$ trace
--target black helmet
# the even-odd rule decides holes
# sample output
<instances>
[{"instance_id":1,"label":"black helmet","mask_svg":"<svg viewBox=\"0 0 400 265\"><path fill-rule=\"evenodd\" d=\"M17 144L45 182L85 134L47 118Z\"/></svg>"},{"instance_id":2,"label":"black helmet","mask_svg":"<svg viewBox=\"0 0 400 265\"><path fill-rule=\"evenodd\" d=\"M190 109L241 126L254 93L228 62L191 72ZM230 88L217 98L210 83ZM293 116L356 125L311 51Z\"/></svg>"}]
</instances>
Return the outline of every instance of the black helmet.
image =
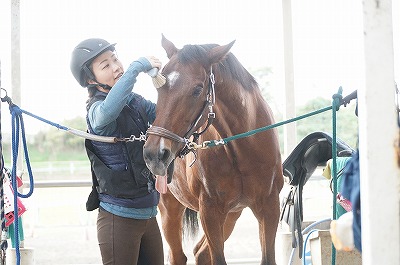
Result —
<instances>
[{"instance_id":1,"label":"black helmet","mask_svg":"<svg viewBox=\"0 0 400 265\"><path fill-rule=\"evenodd\" d=\"M114 51L116 43L112 44L102 39L96 38L93 38L82 41L73 50L71 58L70 67L72 73L75 78L82 87L88 87L87 78L95 80L95 78L88 66L96 57L105 51L108 50Z\"/></svg>"}]
</instances>

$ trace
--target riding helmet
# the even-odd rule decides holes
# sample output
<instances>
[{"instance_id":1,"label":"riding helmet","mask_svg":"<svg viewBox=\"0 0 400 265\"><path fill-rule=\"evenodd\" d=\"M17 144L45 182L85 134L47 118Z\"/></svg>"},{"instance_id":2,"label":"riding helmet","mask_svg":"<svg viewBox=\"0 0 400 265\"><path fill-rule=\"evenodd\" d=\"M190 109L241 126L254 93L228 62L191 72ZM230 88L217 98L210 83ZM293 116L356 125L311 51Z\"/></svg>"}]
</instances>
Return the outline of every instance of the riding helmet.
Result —
<instances>
[{"instance_id":1,"label":"riding helmet","mask_svg":"<svg viewBox=\"0 0 400 265\"><path fill-rule=\"evenodd\" d=\"M73 50L70 64L70 68L73 75L78 82L82 87L88 87L87 78L94 80L96 79L93 74L89 68L90 63L99 55L105 51L108 50L114 51L116 43L112 44L103 39L97 38L90 38L92 39L87 39L79 43Z\"/></svg>"}]
</instances>

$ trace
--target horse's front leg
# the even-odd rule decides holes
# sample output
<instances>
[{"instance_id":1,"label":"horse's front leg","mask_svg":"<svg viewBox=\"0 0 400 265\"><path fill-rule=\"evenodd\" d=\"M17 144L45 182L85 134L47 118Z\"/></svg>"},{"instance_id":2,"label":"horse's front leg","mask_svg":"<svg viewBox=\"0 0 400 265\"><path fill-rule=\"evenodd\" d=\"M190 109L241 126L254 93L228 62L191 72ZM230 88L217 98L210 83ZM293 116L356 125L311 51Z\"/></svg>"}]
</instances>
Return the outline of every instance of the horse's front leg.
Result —
<instances>
[{"instance_id":1,"label":"horse's front leg","mask_svg":"<svg viewBox=\"0 0 400 265\"><path fill-rule=\"evenodd\" d=\"M196 261L196 264L226 265L224 253L224 234L223 229L226 217L226 214L220 212L217 205L215 205L215 200L211 200L205 201L203 200L200 205L199 213L202 226L205 235L203 237L199 243L196 248L197 252L194 253Z\"/></svg>"},{"instance_id":2,"label":"horse's front leg","mask_svg":"<svg viewBox=\"0 0 400 265\"><path fill-rule=\"evenodd\" d=\"M162 226L163 233L166 240L169 246L169 257L168 257L170 265L185 265L187 262L187 258L183 251L182 242L182 234L183 230L182 221L185 208L169 191L165 194L162 194L159 205L159 209L161 214Z\"/></svg>"},{"instance_id":3,"label":"horse's front leg","mask_svg":"<svg viewBox=\"0 0 400 265\"><path fill-rule=\"evenodd\" d=\"M211 264L211 261L209 248L207 239L205 235L203 235L203 236L194 249L194 254L198 256L200 259L200 255L203 263L197 263L200 264ZM243 211L240 211L236 212L232 212L227 215L224 225L224 242L228 239L231 234L233 230L237 220L240 216L242 212ZM204 262L208 261L208 263Z\"/></svg>"},{"instance_id":4,"label":"horse's front leg","mask_svg":"<svg viewBox=\"0 0 400 265\"><path fill-rule=\"evenodd\" d=\"M253 205L251 207L252 210L259 223L259 237L261 245L262 255L261 265L276 265L275 256L275 241L277 229L279 221L280 210L279 205L279 194L277 188L276 191L270 194L269 198L264 198L259 200Z\"/></svg>"}]
</instances>

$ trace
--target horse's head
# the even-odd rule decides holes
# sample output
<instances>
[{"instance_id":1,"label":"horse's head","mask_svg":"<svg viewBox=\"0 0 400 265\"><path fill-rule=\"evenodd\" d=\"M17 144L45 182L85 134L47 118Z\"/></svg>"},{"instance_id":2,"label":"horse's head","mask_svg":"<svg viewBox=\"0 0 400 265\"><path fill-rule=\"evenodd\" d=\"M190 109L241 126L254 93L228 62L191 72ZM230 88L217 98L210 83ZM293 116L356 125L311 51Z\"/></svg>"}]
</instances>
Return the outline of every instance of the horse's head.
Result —
<instances>
[{"instance_id":1,"label":"horse's head","mask_svg":"<svg viewBox=\"0 0 400 265\"><path fill-rule=\"evenodd\" d=\"M214 105L214 84L212 66L220 62L228 53L234 42L221 46L213 44L203 45L186 45L181 49L177 49L173 43L162 36L162 45L167 54L169 61L165 66L162 71L167 80L164 86L158 88L158 97L156 115L156 119L151 127L148 131L148 135L146 143L144 147L144 158L149 169L156 175L165 175L168 167L175 158L180 155L187 144L188 138L204 124L207 118L208 107Z\"/></svg>"}]
</instances>

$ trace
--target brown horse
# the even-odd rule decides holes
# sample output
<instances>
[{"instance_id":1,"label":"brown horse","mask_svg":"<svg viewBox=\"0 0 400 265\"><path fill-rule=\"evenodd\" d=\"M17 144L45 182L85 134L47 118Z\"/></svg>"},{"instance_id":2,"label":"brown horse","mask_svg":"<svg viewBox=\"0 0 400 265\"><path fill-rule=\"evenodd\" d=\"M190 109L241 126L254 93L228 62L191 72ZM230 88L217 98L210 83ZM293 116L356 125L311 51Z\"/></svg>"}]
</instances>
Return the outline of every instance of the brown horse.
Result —
<instances>
[{"instance_id":1,"label":"brown horse","mask_svg":"<svg viewBox=\"0 0 400 265\"><path fill-rule=\"evenodd\" d=\"M219 265L226 264L224 253L224 243L232 233L234 226L245 206L251 209L258 221L262 256L261 264L275 264L275 238L280 214L279 193L283 185L282 167L277 132L273 130L264 131L255 135L205 149L198 149L202 141L220 139L272 124L274 119L270 108L262 96L255 80L230 51L234 42L221 46L215 44L197 45L186 45L181 49L177 49L174 44L162 36L162 45L170 59L161 72L168 81L158 91L156 119L148 132L148 137L144 149L145 160L150 170L156 175L165 176L174 163L173 177L168 187L169 191L161 196L160 207L164 236L170 247L169 258L171 264L186 264L187 260L182 248L182 221L185 209L189 208L199 213L204 235L194 249L196 263L202 265L208 264ZM199 145L193 144L195 140Z\"/></svg>"}]
</instances>

